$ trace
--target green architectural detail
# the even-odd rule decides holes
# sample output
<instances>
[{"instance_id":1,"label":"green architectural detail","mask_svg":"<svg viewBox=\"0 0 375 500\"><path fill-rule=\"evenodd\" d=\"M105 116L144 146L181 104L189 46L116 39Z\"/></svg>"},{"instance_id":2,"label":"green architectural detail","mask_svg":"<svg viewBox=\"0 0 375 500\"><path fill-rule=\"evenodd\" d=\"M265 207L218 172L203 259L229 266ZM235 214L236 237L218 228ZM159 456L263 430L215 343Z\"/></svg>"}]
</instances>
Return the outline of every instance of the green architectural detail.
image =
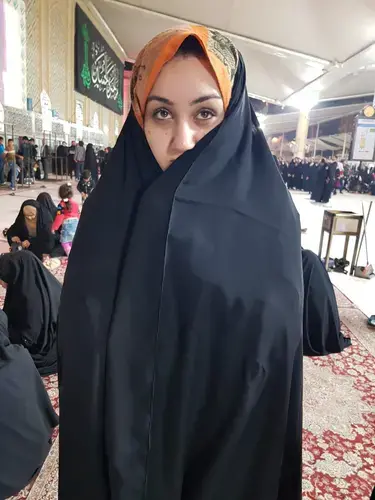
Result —
<instances>
[{"instance_id":1,"label":"green architectural detail","mask_svg":"<svg viewBox=\"0 0 375 500\"><path fill-rule=\"evenodd\" d=\"M117 100L118 109L119 108L121 111L123 108L123 100L121 95L120 92Z\"/></svg>"},{"instance_id":2,"label":"green architectural detail","mask_svg":"<svg viewBox=\"0 0 375 500\"><path fill-rule=\"evenodd\" d=\"M87 24L84 24L81 29L82 34L84 42L84 63L82 67L81 74L82 81L84 86L89 90L91 86L91 75L89 65L89 45L90 39L89 32Z\"/></svg>"}]
</instances>

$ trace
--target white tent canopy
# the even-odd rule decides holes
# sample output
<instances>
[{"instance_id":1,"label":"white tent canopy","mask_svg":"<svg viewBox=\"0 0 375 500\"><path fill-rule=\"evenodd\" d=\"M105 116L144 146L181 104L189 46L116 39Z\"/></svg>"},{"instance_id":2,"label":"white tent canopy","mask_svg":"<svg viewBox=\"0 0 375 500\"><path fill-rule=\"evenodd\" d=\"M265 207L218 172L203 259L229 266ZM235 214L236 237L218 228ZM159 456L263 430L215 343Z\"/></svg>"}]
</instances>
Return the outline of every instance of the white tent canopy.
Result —
<instances>
[{"instance_id":1,"label":"white tent canopy","mask_svg":"<svg viewBox=\"0 0 375 500\"><path fill-rule=\"evenodd\" d=\"M273 135L285 133L296 130L299 117L299 112L272 114L267 115L262 118L262 127L266 135ZM311 110L310 115L310 125L317 125L318 123L322 123L347 116L357 114L364 106L363 102L362 104L355 104L324 108Z\"/></svg>"},{"instance_id":2,"label":"white tent canopy","mask_svg":"<svg viewBox=\"0 0 375 500\"><path fill-rule=\"evenodd\" d=\"M277 1L273 0L167 0L86 0L88 7L99 13L112 31L129 58L134 58L146 42L160 31L187 22L200 23L220 30L229 35L241 51L246 62L248 91L250 95L275 103L290 104L296 101L339 98L356 95L373 94L375 87L375 0L305 0L298 2L294 0Z\"/></svg>"}]
</instances>

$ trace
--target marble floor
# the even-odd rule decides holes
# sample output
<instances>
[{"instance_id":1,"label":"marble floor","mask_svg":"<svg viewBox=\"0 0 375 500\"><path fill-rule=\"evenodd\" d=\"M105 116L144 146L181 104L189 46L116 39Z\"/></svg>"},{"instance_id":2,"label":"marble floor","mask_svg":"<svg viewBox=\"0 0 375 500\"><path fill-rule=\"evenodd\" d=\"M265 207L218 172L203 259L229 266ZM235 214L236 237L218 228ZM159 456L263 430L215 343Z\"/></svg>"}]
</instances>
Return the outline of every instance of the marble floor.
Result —
<instances>
[{"instance_id":1,"label":"marble floor","mask_svg":"<svg viewBox=\"0 0 375 500\"><path fill-rule=\"evenodd\" d=\"M341 292L336 291L343 333L352 338L352 346L342 353L321 358L304 358L304 420L303 443L303 500L367 500L375 482L374 434L375 426L375 338L373 330L367 327L365 314L375 313L374 297L375 280L368 281L330 272L331 280ZM10 500L58 500L58 437L56 432L54 436L55 440L50 453L39 475L35 481ZM292 192L292 196L301 217L302 226L308 230L302 237L303 247L318 252L321 224L325 207L310 203L308 194ZM47 190L57 202L58 184L49 183L45 189L38 185L25 191L18 191L14 197L0 191L0 231L11 224L15 218L23 201L29 198L36 198L39 192ZM371 197L345 194L333 197L329 208L361 212L363 203L367 212ZM369 260L375 263L375 210L370 218L368 229ZM58 411L57 377L44 380L54 406ZM343 238L338 237L333 240L332 256L341 257L343 249ZM65 262L54 273L62 282L65 270ZM0 251L6 251L8 243L3 239L0 243ZM362 249L359 264L366 264L365 253ZM3 292L0 296L0 307L3 299Z\"/></svg>"},{"instance_id":2,"label":"marble floor","mask_svg":"<svg viewBox=\"0 0 375 500\"><path fill-rule=\"evenodd\" d=\"M328 206L312 203L307 193L292 191L292 197L301 217L301 226L308 229L302 236L302 243L303 247L318 253L321 227L324 210L331 208L339 210L347 210L362 214L362 202L366 214L373 198L368 195L346 194L333 196ZM29 198L36 198L41 191L48 191L56 202L58 201L58 188L61 183L49 182L44 184L38 183L30 188L17 191L16 196L9 196L9 190L0 189L0 252L7 252L8 247L6 240L2 235L2 229L11 225L15 218L23 201ZM357 306L366 315L375 314L375 280L366 280L336 273L329 273L333 284ZM371 213L367 229L369 260L375 267L375 205ZM332 257L341 257L343 253L344 237L335 236L332 245ZM364 244L359 257L359 265L365 265L367 260ZM349 247L348 258L350 259L353 252L354 240ZM78 192L75 200L80 201Z\"/></svg>"},{"instance_id":3,"label":"marble floor","mask_svg":"<svg viewBox=\"0 0 375 500\"><path fill-rule=\"evenodd\" d=\"M319 249L320 235L324 210L330 209L348 211L352 211L356 213L362 214L362 203L366 214L367 214L371 202L374 198L368 195L347 194L332 196L329 204L325 206L311 202L308 193L291 191L292 197L301 217L301 226L307 229L306 233L302 235L302 244L304 248L309 249L317 253ZM363 312L367 315L375 314L375 279L367 280L337 273L332 272L330 275L331 280L336 287L343 293ZM367 228L367 234L369 262L375 266L375 205L371 212ZM331 257L342 257L344 245L344 236L334 236L332 246ZM367 260L364 243L359 256L358 265L366 265ZM352 257L354 246L354 238L351 238L348 254L348 261Z\"/></svg>"}]
</instances>

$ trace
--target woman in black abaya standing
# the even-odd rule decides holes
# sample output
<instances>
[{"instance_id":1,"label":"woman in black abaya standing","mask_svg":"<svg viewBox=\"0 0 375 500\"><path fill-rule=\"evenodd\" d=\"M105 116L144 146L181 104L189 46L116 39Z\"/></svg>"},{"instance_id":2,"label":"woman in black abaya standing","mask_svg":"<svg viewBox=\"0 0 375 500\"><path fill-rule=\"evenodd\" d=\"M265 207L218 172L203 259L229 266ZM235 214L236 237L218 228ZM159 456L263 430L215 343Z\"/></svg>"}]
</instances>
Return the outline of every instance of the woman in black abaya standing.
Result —
<instances>
[{"instance_id":1,"label":"woman in black abaya standing","mask_svg":"<svg viewBox=\"0 0 375 500\"><path fill-rule=\"evenodd\" d=\"M57 341L56 337L58 312L61 292L61 285L57 280L32 253L23 251L18 252L6 254L0 257L0 277L1 285L7 290L4 305L4 311L7 315L9 323L9 338L12 343L23 345L30 353L41 376L57 373Z\"/></svg>"},{"instance_id":2,"label":"woman in black abaya standing","mask_svg":"<svg viewBox=\"0 0 375 500\"><path fill-rule=\"evenodd\" d=\"M321 203L328 203L332 192L333 186L333 178L331 170L329 165L325 158L322 158L317 168L315 179L315 184L312 190L311 200Z\"/></svg>"},{"instance_id":3,"label":"woman in black abaya standing","mask_svg":"<svg viewBox=\"0 0 375 500\"><path fill-rule=\"evenodd\" d=\"M91 173L91 177L95 184L96 185L98 181L98 167L97 160L93 146L93 144L89 143L86 148L85 160L84 165L84 170L89 170Z\"/></svg>"},{"instance_id":4,"label":"woman in black abaya standing","mask_svg":"<svg viewBox=\"0 0 375 500\"><path fill-rule=\"evenodd\" d=\"M186 26L161 33L140 52L134 67L131 89L132 107L100 183L86 202L70 258L62 298L59 326L60 436L60 475L59 500L78 498L94 500L301 500L302 328L303 294L299 218L270 152L247 95L245 70L242 58L230 41L218 32L197 26Z\"/></svg>"}]
</instances>

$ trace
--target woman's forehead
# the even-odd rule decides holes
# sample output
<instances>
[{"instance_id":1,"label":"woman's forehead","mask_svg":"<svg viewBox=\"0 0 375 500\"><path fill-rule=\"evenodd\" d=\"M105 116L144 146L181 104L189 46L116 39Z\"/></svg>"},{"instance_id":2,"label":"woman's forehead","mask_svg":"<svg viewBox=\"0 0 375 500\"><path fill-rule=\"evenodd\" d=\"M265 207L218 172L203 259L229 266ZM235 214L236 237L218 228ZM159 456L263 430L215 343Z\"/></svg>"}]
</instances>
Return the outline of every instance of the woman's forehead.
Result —
<instances>
[{"instance_id":1,"label":"woman's forehead","mask_svg":"<svg viewBox=\"0 0 375 500\"><path fill-rule=\"evenodd\" d=\"M211 95L221 98L220 90L215 76L211 70L208 61L203 58L198 58L193 55L188 57L178 57L173 59L166 64L161 71L150 93L149 99L155 97L161 97L166 98L174 103L178 103L182 101L191 102L197 99Z\"/></svg>"}]
</instances>

